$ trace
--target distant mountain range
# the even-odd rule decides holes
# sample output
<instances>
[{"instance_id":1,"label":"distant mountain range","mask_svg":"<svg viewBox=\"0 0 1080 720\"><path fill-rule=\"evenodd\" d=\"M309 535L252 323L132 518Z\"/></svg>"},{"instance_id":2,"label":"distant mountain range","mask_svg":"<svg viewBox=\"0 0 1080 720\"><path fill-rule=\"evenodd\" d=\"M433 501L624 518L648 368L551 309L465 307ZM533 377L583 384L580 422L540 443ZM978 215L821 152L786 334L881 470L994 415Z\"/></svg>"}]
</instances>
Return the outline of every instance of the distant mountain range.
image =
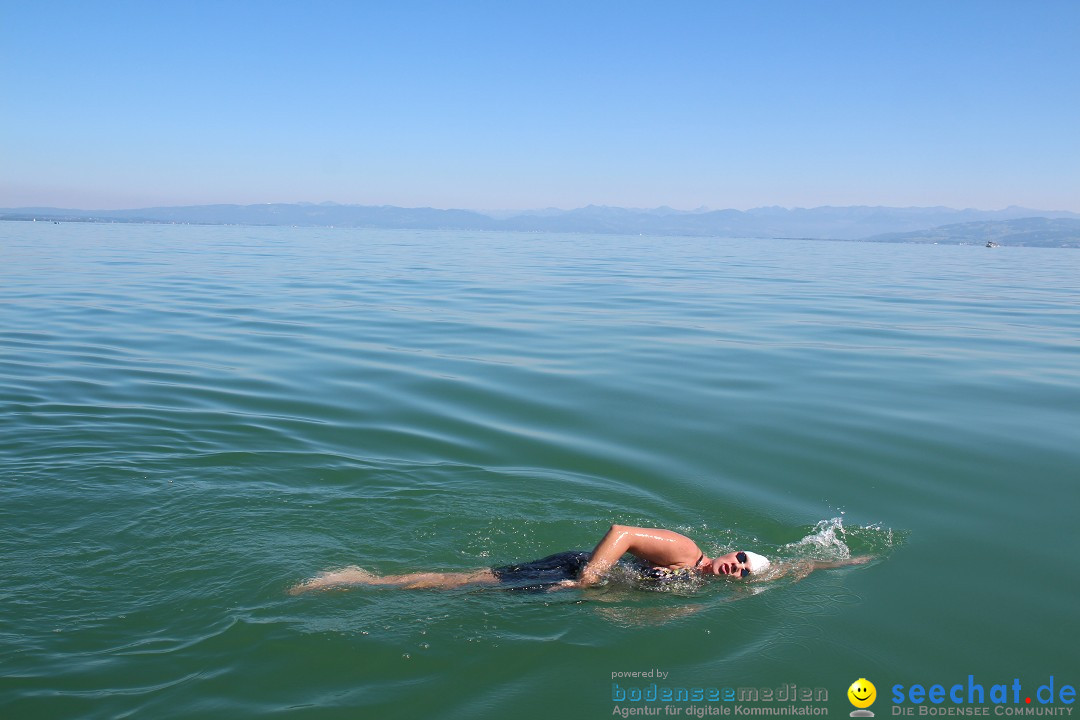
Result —
<instances>
[{"instance_id":1,"label":"distant mountain range","mask_svg":"<svg viewBox=\"0 0 1080 720\"><path fill-rule=\"evenodd\" d=\"M477 211L326 204L211 205L96 211L49 208L0 209L0 220L39 220L77 222L128 222L227 225L319 226L410 229L478 230L571 233L593 233L760 238L796 238L896 242L985 243L988 239L1002 245L1080 246L1080 214L1062 211L1045 211L1014 207L993 211L944 208L841 207L795 208L766 207L749 210L681 211L665 208L647 210L592 206L567 211L553 209L529 211L497 217Z\"/></svg>"}]
</instances>

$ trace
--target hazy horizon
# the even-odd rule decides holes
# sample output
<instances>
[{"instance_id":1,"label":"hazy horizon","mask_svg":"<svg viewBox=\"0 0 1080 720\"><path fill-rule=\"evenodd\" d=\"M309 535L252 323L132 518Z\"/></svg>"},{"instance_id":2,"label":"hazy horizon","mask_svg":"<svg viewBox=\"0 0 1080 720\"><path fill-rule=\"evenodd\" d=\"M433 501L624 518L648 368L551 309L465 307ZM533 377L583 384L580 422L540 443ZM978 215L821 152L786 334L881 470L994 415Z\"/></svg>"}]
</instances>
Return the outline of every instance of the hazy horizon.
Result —
<instances>
[{"instance_id":1,"label":"hazy horizon","mask_svg":"<svg viewBox=\"0 0 1080 720\"><path fill-rule=\"evenodd\" d=\"M227 201L183 204L179 203L165 203L153 205L105 207L83 207L35 204L31 205L0 205L2 210L44 209L112 212L151 209L176 209L190 207L226 206L253 207L272 205L374 208L389 207L411 210L465 211L495 217L542 212L557 212L566 213L593 208L612 209L646 213L665 211L681 214L701 214L713 212L735 211L743 213L766 210L778 210L787 212L832 209L842 210L858 208L900 210L947 210L961 212L995 213L1018 209L1039 212L1080 214L1080 212L1062 208L1044 207L1032 207L1014 203L999 207L960 207L941 204L913 205L880 204L874 205L842 205L786 206L773 203L746 207L708 207L682 208L665 205L642 206L605 205L593 203L570 207L539 206L499 209L474 207L421 205L405 206L385 204L349 203L328 201L232 202Z\"/></svg>"}]
</instances>

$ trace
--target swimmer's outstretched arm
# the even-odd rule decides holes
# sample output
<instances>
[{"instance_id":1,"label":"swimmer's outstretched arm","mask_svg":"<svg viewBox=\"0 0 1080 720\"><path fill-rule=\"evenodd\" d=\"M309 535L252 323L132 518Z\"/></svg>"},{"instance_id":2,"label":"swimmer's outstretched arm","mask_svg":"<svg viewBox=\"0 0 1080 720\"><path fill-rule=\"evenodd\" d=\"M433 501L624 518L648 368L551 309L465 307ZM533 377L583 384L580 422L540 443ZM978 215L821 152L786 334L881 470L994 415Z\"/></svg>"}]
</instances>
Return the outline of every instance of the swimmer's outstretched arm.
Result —
<instances>
[{"instance_id":1,"label":"swimmer's outstretched arm","mask_svg":"<svg viewBox=\"0 0 1080 720\"><path fill-rule=\"evenodd\" d=\"M356 566L352 566L341 570L324 572L309 580L290 588L289 593L294 595L313 590L350 587L359 585L376 586L388 585L406 589L450 589L469 584L491 584L499 582L490 569L456 573L416 573L380 576Z\"/></svg>"},{"instance_id":2,"label":"swimmer's outstretched arm","mask_svg":"<svg viewBox=\"0 0 1080 720\"><path fill-rule=\"evenodd\" d=\"M815 570L826 569L831 569L854 565L864 564L869 562L874 559L873 556L864 555L836 561L805 560L796 562L787 569L783 574L792 574L797 582L803 579Z\"/></svg>"},{"instance_id":3,"label":"swimmer's outstretched arm","mask_svg":"<svg viewBox=\"0 0 1080 720\"><path fill-rule=\"evenodd\" d=\"M812 570L823 569L829 569L842 567L851 565L864 564L870 562L873 558L867 555L854 557L838 561L812 561L813 566Z\"/></svg>"}]
</instances>

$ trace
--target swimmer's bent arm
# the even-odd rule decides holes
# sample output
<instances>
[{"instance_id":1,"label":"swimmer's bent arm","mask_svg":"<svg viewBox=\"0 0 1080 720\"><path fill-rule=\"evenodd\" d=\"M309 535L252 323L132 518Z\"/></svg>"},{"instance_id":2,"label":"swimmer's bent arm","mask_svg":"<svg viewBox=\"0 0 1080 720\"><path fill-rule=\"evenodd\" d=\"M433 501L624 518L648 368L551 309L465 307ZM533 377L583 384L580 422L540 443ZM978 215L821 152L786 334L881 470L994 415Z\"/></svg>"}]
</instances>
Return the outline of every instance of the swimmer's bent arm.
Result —
<instances>
[{"instance_id":1,"label":"swimmer's bent arm","mask_svg":"<svg viewBox=\"0 0 1080 720\"><path fill-rule=\"evenodd\" d=\"M577 581L568 581L565 585L575 587L585 587L598 583L604 573L609 569L628 551L630 543L630 528L619 525L612 525L604 536L594 549L589 560Z\"/></svg>"},{"instance_id":2,"label":"swimmer's bent arm","mask_svg":"<svg viewBox=\"0 0 1080 720\"><path fill-rule=\"evenodd\" d=\"M587 587L597 583L608 570L627 552L653 563L669 565L677 555L696 555L697 547L690 539L677 533L660 529L650 529L619 525L612 525L593 551L579 579L562 583L562 587Z\"/></svg>"}]
</instances>

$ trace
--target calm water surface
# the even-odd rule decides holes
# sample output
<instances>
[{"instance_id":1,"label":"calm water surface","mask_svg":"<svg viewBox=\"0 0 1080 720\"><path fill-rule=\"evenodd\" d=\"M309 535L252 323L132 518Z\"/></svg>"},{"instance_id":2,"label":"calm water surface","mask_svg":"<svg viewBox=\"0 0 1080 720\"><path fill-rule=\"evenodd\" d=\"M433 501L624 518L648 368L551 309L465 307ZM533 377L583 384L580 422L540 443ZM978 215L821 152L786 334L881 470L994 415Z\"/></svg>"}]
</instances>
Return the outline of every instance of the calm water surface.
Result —
<instances>
[{"instance_id":1,"label":"calm water surface","mask_svg":"<svg viewBox=\"0 0 1080 720\"><path fill-rule=\"evenodd\" d=\"M1080 582L1074 514L1080 502L1080 251L749 240L260 228L0 223L0 718L221 717L610 718L613 672L662 669L672 686L825 687L831 716L847 716L847 685L862 676L878 684L880 717L893 683L1012 682L1080 682L1074 617ZM376 571L465 570L592 546L612 522L666 526L690 534L709 553L747 546L786 559L874 554L872 564L755 584L722 582L658 593L618 582L595 591L534 595L465 588L444 593L370 589L288 596L288 587L325 569L357 564Z\"/></svg>"}]
</instances>

